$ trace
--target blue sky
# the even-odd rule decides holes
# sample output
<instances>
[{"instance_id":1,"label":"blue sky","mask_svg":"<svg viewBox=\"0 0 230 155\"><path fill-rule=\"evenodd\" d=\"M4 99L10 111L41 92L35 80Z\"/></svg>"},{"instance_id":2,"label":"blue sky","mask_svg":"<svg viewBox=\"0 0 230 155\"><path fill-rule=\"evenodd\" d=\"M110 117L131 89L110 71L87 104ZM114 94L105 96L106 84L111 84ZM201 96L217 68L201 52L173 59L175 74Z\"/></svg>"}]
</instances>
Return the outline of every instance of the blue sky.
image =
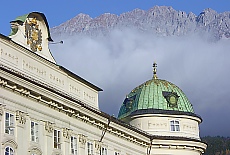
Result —
<instances>
[{"instance_id":1,"label":"blue sky","mask_svg":"<svg viewBox=\"0 0 230 155\"><path fill-rule=\"evenodd\" d=\"M162 6L160 5L172 6L174 9L188 12L192 12L197 15L206 8L211 8L219 12L229 11L230 5L230 0L69 0L65 1L57 0L41 0L37 1L29 0L13 0L9 1L3 0L0 3L1 8L0 11L0 18L1 22L0 27L0 33L7 35L10 33L10 21L14 19L18 16L26 14L30 12L36 11L41 12L45 14L48 20L50 28L56 26L72 18L80 13L84 13L89 15L92 17L96 17L104 13L113 13L118 15L124 12L130 11L136 8L141 8L139 9L147 10L156 5Z\"/></svg>"},{"instance_id":2,"label":"blue sky","mask_svg":"<svg viewBox=\"0 0 230 155\"><path fill-rule=\"evenodd\" d=\"M204 121L201 125L201 135L213 135L230 136L230 124L225 122L224 118L229 115L230 107L229 103L230 97L229 84L230 74L226 70L226 66L230 66L229 59L230 55L229 51L230 47L229 40L223 40L216 43L209 43L200 38L187 36L180 38L170 37L164 40L143 34L128 31L120 34L111 34L112 37L100 40L92 40L91 38L77 39L69 38L69 40L64 40L64 44L52 46L50 47L53 55L58 63L80 76L102 88L104 91L98 95L104 102L100 102L101 109L105 112L116 115L125 95L131 91L134 87L152 77L152 62L157 59L158 65L159 76L170 81L180 86L194 106L196 112L201 115ZM50 0L41 0L37 1L27 0L13 0L9 1L3 0L0 3L1 8L0 11L0 33L6 35L10 33L10 22L18 16L26 14L35 11L44 13L48 21L50 27L57 26L81 13L87 14L94 18L104 13L112 13L118 15L125 12L131 11L136 8L144 10L148 10L156 5L161 6L171 6L176 10L195 13L197 15L207 8L211 8L219 13L226 11L230 11L230 0L74 0L70 1ZM112 48L114 47L122 47L119 53ZM173 58L175 65L167 65ZM140 59L141 63L130 63ZM136 43L136 39L139 43L138 46L133 47ZM131 78L127 80L130 75L136 78ZM75 58L76 51L80 51ZM89 59L89 55L95 55ZM83 63L85 67L77 67L82 65ZM213 122L215 122L215 126L213 129ZM182 77L178 79L178 75ZM121 74L124 74L122 79ZM101 53L96 55L94 53Z\"/></svg>"}]
</instances>

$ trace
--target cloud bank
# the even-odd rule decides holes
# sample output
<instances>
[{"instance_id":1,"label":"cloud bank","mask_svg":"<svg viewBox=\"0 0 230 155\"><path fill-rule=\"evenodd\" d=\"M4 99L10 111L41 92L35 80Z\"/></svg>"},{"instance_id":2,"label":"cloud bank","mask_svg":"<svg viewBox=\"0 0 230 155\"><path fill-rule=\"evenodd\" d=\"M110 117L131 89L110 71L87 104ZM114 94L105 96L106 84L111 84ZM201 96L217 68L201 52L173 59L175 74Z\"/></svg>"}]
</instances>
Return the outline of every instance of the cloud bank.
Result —
<instances>
[{"instance_id":1,"label":"cloud bank","mask_svg":"<svg viewBox=\"0 0 230 155\"><path fill-rule=\"evenodd\" d=\"M195 112L203 118L201 126L201 136L211 135L230 136L230 122L227 120L230 115L230 81L230 73L229 69L230 65L230 40L225 39L215 42L208 41L208 39L197 34L185 36L158 37L151 34L146 34L133 30L114 30L107 36L102 37L71 36L64 40L64 44L49 45L57 63L61 65L87 80L105 90L99 94L99 101L100 109L105 112L117 116L120 107L125 97L132 89L148 80L152 78L152 65L155 60L158 65L158 70L157 74L159 78L167 80L175 84L181 88L187 96L193 105ZM55 38L57 40L64 38Z\"/></svg>"}]
</instances>

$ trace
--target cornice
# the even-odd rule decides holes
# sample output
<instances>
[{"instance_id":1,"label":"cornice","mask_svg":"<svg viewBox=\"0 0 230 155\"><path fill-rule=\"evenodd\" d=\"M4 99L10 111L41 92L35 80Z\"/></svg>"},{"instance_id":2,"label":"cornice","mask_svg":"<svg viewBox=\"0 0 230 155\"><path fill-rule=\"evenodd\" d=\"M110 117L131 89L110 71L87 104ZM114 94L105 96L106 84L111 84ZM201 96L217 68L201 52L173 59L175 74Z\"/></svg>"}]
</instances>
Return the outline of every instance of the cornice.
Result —
<instances>
[{"instance_id":1,"label":"cornice","mask_svg":"<svg viewBox=\"0 0 230 155\"><path fill-rule=\"evenodd\" d=\"M58 95L68 100L77 104L81 108L77 109L69 106L59 102L57 100L51 99L47 94L47 96L40 93L27 88L12 81L10 81L5 78L0 76L0 86L13 92L34 100L47 106L48 107L63 113L70 117L72 117L82 121L83 122L90 124L100 129L100 130L108 132L116 136L126 140L144 147L160 148L163 147L170 149L174 148L177 149L184 149L195 150L200 152L204 152L206 144L199 140L190 138L170 136L155 136L141 130L121 121L114 117L107 114L84 103L72 97L67 94L38 81L32 78L12 69L0 64L0 69L5 72L15 77L20 78L37 86L41 87ZM162 141L169 140L181 142L185 141L185 144L176 145L168 144L150 144L154 140ZM188 141L202 144L202 147L195 146L189 145L185 145ZM99 117L93 117L93 115L89 116L91 114L86 112L89 111ZM102 120L96 118L106 118L107 122L104 120ZM108 121L110 121L113 123L108 125ZM125 131L123 129L129 129ZM139 138L140 135L143 138Z\"/></svg>"},{"instance_id":2,"label":"cornice","mask_svg":"<svg viewBox=\"0 0 230 155\"><path fill-rule=\"evenodd\" d=\"M117 136L132 142L143 146L147 146L148 145L148 141L144 141L139 138L136 136L131 135L128 131L126 132L114 127L114 125L110 126L108 126L107 122L102 121L98 119L95 119L98 117L93 117L86 113L88 110L95 114L99 117L104 117L108 120L112 121L113 123L117 124L118 120L116 120L116 118L109 115L100 111L99 110L89 106L90 105L85 104L78 100L71 97L66 94L44 84L16 71L1 64L0 65L0 69L5 71L10 74L23 79L36 85L47 89L53 92L74 102L80 106L81 108L79 109L75 109L67 105L61 103L55 100L51 99L48 95L46 96L27 88L12 81L10 81L2 77L0 77L0 86L23 96L41 103L53 109L63 113L69 116L77 119L92 125L98 128L103 131L105 129L110 133ZM148 139L148 137L146 137L145 133L137 133L140 134ZM136 130L129 126L128 130ZM122 125L121 121L118 125Z\"/></svg>"},{"instance_id":3,"label":"cornice","mask_svg":"<svg viewBox=\"0 0 230 155\"><path fill-rule=\"evenodd\" d=\"M153 109L143 109L137 110L131 113L129 117L135 118L138 117L142 117L147 116L145 117L150 117L154 115L169 115L177 117L182 117L180 116L185 117L183 116L189 117L194 120L199 122L200 124L202 121L201 115L200 117L199 115L189 112L178 111L172 110L167 110L157 109L151 108Z\"/></svg>"}]
</instances>

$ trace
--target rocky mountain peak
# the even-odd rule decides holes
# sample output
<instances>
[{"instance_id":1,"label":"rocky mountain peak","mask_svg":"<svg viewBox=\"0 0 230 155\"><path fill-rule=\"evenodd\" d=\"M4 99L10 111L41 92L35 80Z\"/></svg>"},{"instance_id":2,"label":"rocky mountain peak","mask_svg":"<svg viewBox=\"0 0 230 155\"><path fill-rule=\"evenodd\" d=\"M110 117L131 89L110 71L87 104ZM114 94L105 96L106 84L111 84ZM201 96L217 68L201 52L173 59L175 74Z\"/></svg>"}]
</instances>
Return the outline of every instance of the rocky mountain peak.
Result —
<instances>
[{"instance_id":1,"label":"rocky mountain peak","mask_svg":"<svg viewBox=\"0 0 230 155\"><path fill-rule=\"evenodd\" d=\"M109 13L105 13L95 18L92 18L88 15L82 13L62 24L51 29L51 33L55 36L72 35L88 35L92 36L99 35L108 35L108 33L114 29L126 29L132 28L155 35L165 36L178 35L176 36L185 35L190 33L203 32L207 32L211 34L217 40L223 37L228 39L230 35L230 12L218 13L210 8L204 10L197 16L191 12L187 14L185 11L178 11L174 9L170 6L155 6L146 11L139 9L135 9L129 12L123 13L121 15L117 15Z\"/></svg>"}]
</instances>

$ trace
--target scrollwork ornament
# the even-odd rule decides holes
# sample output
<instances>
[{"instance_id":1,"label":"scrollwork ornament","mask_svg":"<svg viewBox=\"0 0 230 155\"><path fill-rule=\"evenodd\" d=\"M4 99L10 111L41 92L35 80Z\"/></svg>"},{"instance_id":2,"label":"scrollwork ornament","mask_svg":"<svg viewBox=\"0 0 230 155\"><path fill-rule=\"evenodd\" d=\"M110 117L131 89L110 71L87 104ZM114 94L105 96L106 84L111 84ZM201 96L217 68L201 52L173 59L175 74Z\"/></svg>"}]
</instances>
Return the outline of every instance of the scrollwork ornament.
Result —
<instances>
[{"instance_id":1,"label":"scrollwork ornament","mask_svg":"<svg viewBox=\"0 0 230 155\"><path fill-rule=\"evenodd\" d=\"M0 103L0 116L4 115L3 114L3 107Z\"/></svg>"},{"instance_id":2,"label":"scrollwork ornament","mask_svg":"<svg viewBox=\"0 0 230 155\"><path fill-rule=\"evenodd\" d=\"M26 123L26 114L24 112L17 110L16 113L16 119L19 123L24 124Z\"/></svg>"},{"instance_id":3,"label":"scrollwork ornament","mask_svg":"<svg viewBox=\"0 0 230 155\"><path fill-rule=\"evenodd\" d=\"M48 133L52 133L54 129L54 124L48 121L46 121L45 124L45 129Z\"/></svg>"},{"instance_id":4,"label":"scrollwork ornament","mask_svg":"<svg viewBox=\"0 0 230 155\"><path fill-rule=\"evenodd\" d=\"M85 146L87 139L87 137L85 135L81 134L79 136L79 141L82 146Z\"/></svg>"},{"instance_id":5,"label":"scrollwork ornament","mask_svg":"<svg viewBox=\"0 0 230 155\"><path fill-rule=\"evenodd\" d=\"M0 116L4 115L3 114L3 110L0 106Z\"/></svg>"},{"instance_id":6,"label":"scrollwork ornament","mask_svg":"<svg viewBox=\"0 0 230 155\"><path fill-rule=\"evenodd\" d=\"M4 112L3 108L5 105L0 104L0 122L2 118L1 115L2 117Z\"/></svg>"},{"instance_id":7,"label":"scrollwork ornament","mask_svg":"<svg viewBox=\"0 0 230 155\"><path fill-rule=\"evenodd\" d=\"M70 138L72 134L72 130L67 128L63 128L63 137L67 138L65 139L70 139Z\"/></svg>"},{"instance_id":8,"label":"scrollwork ornament","mask_svg":"<svg viewBox=\"0 0 230 155\"><path fill-rule=\"evenodd\" d=\"M97 152L99 152L101 148L101 142L95 140L94 142L94 146Z\"/></svg>"}]
</instances>

